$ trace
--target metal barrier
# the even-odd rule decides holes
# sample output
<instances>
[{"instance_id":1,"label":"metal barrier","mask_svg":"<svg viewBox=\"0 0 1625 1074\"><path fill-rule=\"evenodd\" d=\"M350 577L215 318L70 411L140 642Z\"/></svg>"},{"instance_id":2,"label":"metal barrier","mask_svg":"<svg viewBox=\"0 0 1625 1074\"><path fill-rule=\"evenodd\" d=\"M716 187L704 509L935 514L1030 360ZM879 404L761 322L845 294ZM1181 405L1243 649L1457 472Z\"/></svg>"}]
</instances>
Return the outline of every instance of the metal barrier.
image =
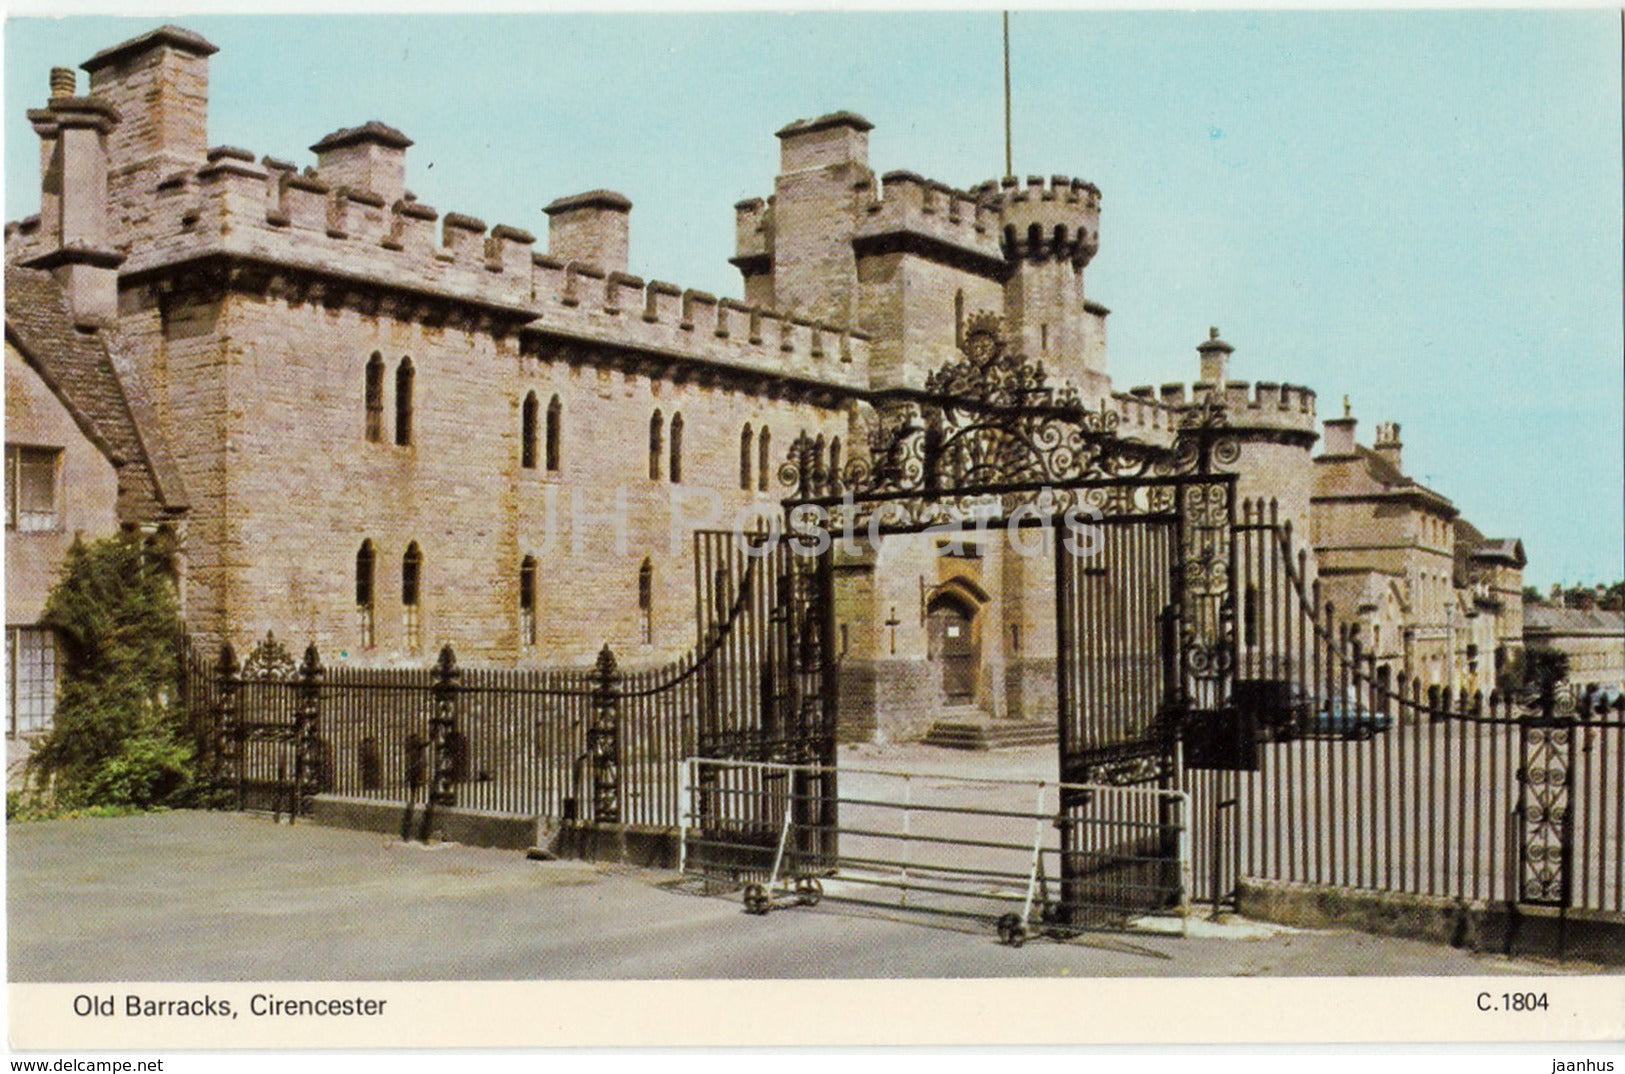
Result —
<instances>
[{"instance_id":1,"label":"metal barrier","mask_svg":"<svg viewBox=\"0 0 1625 1074\"><path fill-rule=\"evenodd\" d=\"M817 766L694 757L684 762L681 872L743 891L746 911L759 914L790 905L815 905L822 900L989 922L1013 946L1036 934L1060 936L1122 926L1135 916L1171 912L1188 917L1191 894L1190 802L1184 791L970 777L840 766L838 794L831 803L810 790L835 785L833 770Z\"/></svg>"}]
</instances>

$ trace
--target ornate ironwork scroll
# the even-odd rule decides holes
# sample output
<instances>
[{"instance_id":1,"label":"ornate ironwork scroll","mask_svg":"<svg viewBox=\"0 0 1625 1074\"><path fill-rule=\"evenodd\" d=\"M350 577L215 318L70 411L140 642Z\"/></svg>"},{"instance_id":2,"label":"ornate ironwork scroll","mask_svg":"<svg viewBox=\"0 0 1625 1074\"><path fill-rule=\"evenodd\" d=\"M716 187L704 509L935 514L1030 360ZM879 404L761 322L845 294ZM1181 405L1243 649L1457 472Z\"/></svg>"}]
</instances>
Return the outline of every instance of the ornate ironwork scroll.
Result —
<instances>
[{"instance_id":1,"label":"ornate ironwork scroll","mask_svg":"<svg viewBox=\"0 0 1625 1074\"><path fill-rule=\"evenodd\" d=\"M462 673L450 644L442 647L433 672L432 694L434 699L434 711L429 727L430 781L427 800L429 808L437 805L454 806L456 802L456 780L461 744L461 736L457 719L458 687Z\"/></svg>"},{"instance_id":2,"label":"ornate ironwork scroll","mask_svg":"<svg viewBox=\"0 0 1625 1074\"><path fill-rule=\"evenodd\" d=\"M326 756L319 732L320 714L320 682L324 672L316 646L313 642L308 645L298 672L299 677L294 730L295 752L294 799L290 820L307 809L310 796L322 789L326 779Z\"/></svg>"},{"instance_id":3,"label":"ornate ironwork scroll","mask_svg":"<svg viewBox=\"0 0 1625 1074\"><path fill-rule=\"evenodd\" d=\"M596 663L592 722L588 730L586 746L592 773L593 821L600 823L618 823L621 817L619 775L620 741L616 682L618 675L617 661L607 643L599 653Z\"/></svg>"},{"instance_id":4,"label":"ornate ironwork scroll","mask_svg":"<svg viewBox=\"0 0 1625 1074\"><path fill-rule=\"evenodd\" d=\"M1519 796L1520 842L1518 896L1522 903L1566 907L1571 902L1569 885L1572 823L1570 796L1576 735L1572 721L1539 716L1521 723L1521 766L1519 770Z\"/></svg>"},{"instance_id":5,"label":"ornate ironwork scroll","mask_svg":"<svg viewBox=\"0 0 1625 1074\"><path fill-rule=\"evenodd\" d=\"M1214 710L1227 701L1225 682L1234 664L1234 614L1231 572L1233 484L1226 481L1195 481L1179 486L1181 533L1180 561L1181 587L1181 646L1184 676L1192 696L1186 700L1196 708Z\"/></svg>"},{"instance_id":6,"label":"ornate ironwork scroll","mask_svg":"<svg viewBox=\"0 0 1625 1074\"><path fill-rule=\"evenodd\" d=\"M244 738L239 709L240 670L232 646L224 642L215 670L217 678L218 694L216 705L216 763L214 779L216 788L224 788L228 776L234 785L236 808L241 811L245 806L244 761Z\"/></svg>"},{"instance_id":7,"label":"ornate ironwork scroll","mask_svg":"<svg viewBox=\"0 0 1625 1074\"><path fill-rule=\"evenodd\" d=\"M1216 402L1204 402L1185 411L1169 446L1120 435L1117 414L1104 403L1097 410L1085 407L1072 387L1052 384L1047 370L1013 348L1000 318L984 311L969 318L961 347L965 357L932 373L921 391L901 390L887 394L876 405L861 446L834 468L822 437L803 434L791 446L778 478L790 494L787 505L816 504L825 510L834 529L867 524L874 513L884 511L890 528L916 528L960 522L982 515L1004 517L1024 505L1061 516L1071 507L1091 507L1105 515L1140 513L1173 506L1136 480L1212 473L1239 458L1239 445L1226 426L1226 410ZM1116 482L1116 488L1078 486Z\"/></svg>"}]
</instances>

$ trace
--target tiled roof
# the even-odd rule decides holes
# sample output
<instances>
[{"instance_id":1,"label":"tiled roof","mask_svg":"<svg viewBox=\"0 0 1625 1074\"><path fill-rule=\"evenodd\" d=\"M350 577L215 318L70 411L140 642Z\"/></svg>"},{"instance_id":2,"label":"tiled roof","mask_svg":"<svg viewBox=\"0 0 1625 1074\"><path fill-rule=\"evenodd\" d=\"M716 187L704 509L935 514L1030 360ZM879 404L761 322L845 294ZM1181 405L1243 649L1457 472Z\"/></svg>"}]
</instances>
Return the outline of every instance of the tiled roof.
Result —
<instances>
[{"instance_id":1,"label":"tiled roof","mask_svg":"<svg viewBox=\"0 0 1625 1074\"><path fill-rule=\"evenodd\" d=\"M1625 613L1593 609L1587 610L1544 604L1526 604L1524 610L1525 633L1586 634L1609 634L1625 636Z\"/></svg>"},{"instance_id":2,"label":"tiled roof","mask_svg":"<svg viewBox=\"0 0 1625 1074\"><path fill-rule=\"evenodd\" d=\"M1317 497L1356 497L1365 498L1381 496L1410 497L1425 501L1448 517L1455 516L1455 508L1449 499L1404 474L1379 452L1363 445L1355 445L1355 454L1344 456L1323 456L1317 459L1315 493Z\"/></svg>"},{"instance_id":3,"label":"tiled roof","mask_svg":"<svg viewBox=\"0 0 1625 1074\"><path fill-rule=\"evenodd\" d=\"M85 333L74 326L65 294L50 273L7 264L5 271L6 336L58 397L84 433L114 465L118 479L118 514L121 521L134 523L157 521L185 510L185 495L178 470L164 447L138 379L127 361L109 350L103 333Z\"/></svg>"}]
</instances>

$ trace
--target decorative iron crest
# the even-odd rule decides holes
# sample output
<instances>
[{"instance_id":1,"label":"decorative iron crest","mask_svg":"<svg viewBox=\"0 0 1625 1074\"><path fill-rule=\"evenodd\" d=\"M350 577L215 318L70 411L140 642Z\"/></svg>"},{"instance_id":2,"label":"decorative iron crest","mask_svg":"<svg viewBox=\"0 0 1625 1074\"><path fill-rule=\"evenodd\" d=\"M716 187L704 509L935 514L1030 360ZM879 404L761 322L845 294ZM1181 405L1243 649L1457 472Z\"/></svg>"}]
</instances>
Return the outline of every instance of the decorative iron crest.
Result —
<instances>
[{"instance_id":1,"label":"decorative iron crest","mask_svg":"<svg viewBox=\"0 0 1625 1074\"><path fill-rule=\"evenodd\" d=\"M286 646L274 636L274 632L268 631L266 636L253 648L243 662L241 670L242 679L250 681L291 681L299 677L299 664Z\"/></svg>"},{"instance_id":2,"label":"decorative iron crest","mask_svg":"<svg viewBox=\"0 0 1625 1074\"><path fill-rule=\"evenodd\" d=\"M923 391L894 393L878 403L863 438L866 451L854 450L841 466L833 467L823 438L803 433L791 446L778 476L793 501L834 503L849 493L855 501L882 497L900 505L916 523L932 524L931 512L949 514L979 497L1005 512L1033 500L1033 488L1114 479L1205 474L1239 459L1239 444L1228 430L1224 406L1209 400L1184 412L1171 447L1119 435L1117 414L1105 404L1089 410L1070 386L1052 384L1046 369L1014 348L999 317L984 311L969 318L961 348L965 357L930 374Z\"/></svg>"}]
</instances>

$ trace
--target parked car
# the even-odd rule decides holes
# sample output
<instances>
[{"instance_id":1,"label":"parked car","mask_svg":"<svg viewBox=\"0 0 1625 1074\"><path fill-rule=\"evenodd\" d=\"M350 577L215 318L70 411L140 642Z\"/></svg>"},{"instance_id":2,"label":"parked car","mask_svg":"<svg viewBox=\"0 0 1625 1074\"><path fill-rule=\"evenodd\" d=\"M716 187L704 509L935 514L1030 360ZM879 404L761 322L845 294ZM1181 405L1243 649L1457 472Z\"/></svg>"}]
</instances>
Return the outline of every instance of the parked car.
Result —
<instances>
[{"instance_id":1,"label":"parked car","mask_svg":"<svg viewBox=\"0 0 1625 1074\"><path fill-rule=\"evenodd\" d=\"M1393 721L1387 713L1367 711L1352 700L1320 699L1306 692L1299 684L1283 679L1240 679L1235 683L1234 700L1237 709L1254 721L1261 739L1283 741L1305 736L1368 739L1391 728Z\"/></svg>"},{"instance_id":2,"label":"parked car","mask_svg":"<svg viewBox=\"0 0 1625 1074\"><path fill-rule=\"evenodd\" d=\"M1301 726L1301 733L1306 736L1331 737L1365 740L1390 729L1394 720L1389 714L1362 709L1354 700L1333 698L1329 700L1321 700L1309 707Z\"/></svg>"}]
</instances>

